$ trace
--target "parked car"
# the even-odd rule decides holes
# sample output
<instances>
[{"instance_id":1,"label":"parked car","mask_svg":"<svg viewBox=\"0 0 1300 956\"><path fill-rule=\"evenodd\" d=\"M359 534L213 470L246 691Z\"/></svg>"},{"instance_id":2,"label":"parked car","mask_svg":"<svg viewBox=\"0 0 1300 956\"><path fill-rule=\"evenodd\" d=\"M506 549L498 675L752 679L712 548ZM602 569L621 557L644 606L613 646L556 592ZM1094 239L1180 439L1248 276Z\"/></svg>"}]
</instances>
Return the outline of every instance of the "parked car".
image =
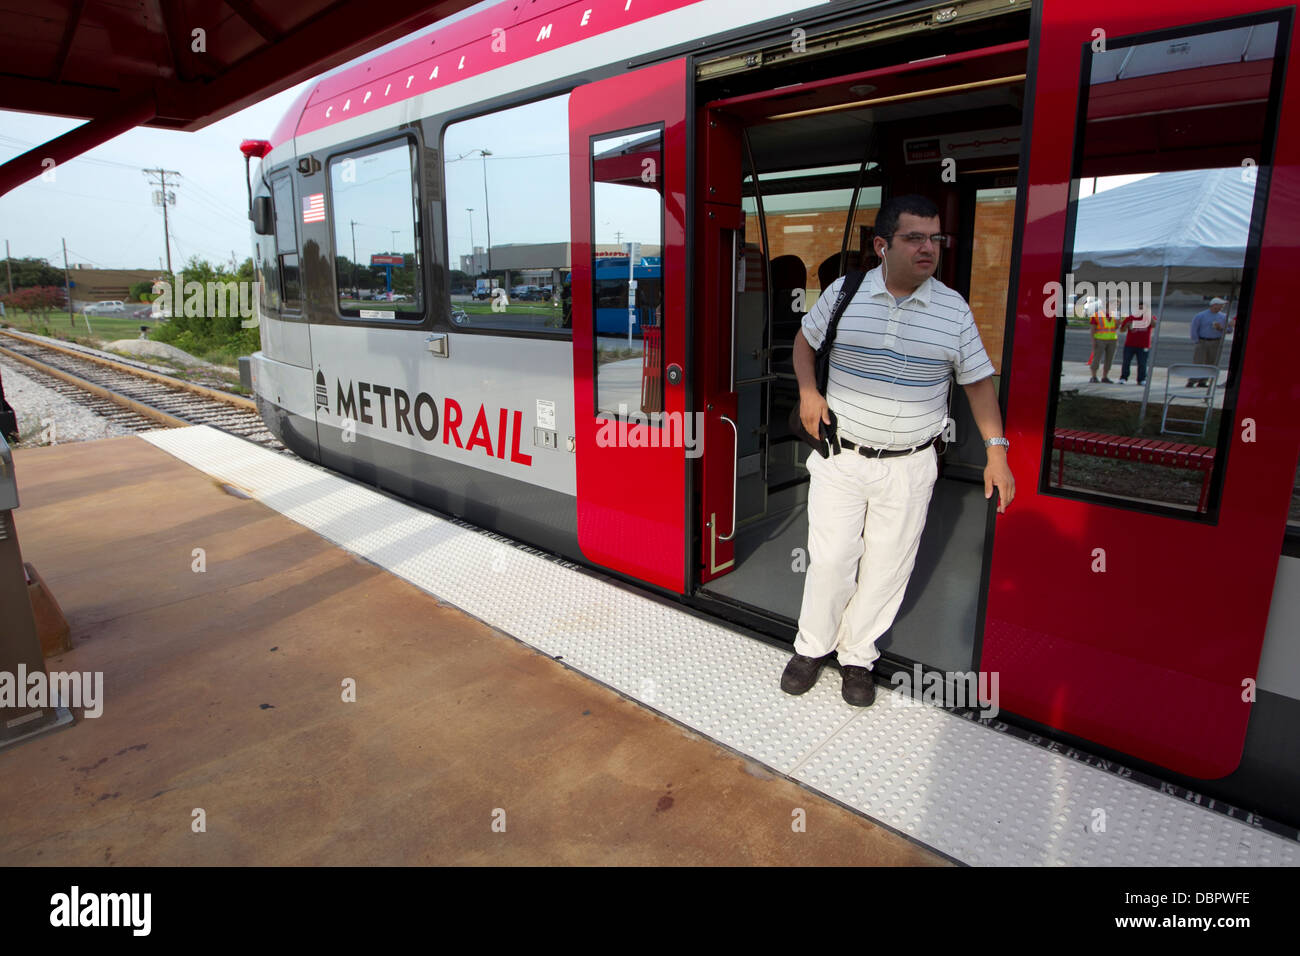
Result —
<instances>
[{"instance_id":1,"label":"parked car","mask_svg":"<svg viewBox=\"0 0 1300 956\"><path fill-rule=\"evenodd\" d=\"M82 311L93 314L120 314L126 312L126 308L122 300L103 300L91 304L84 307Z\"/></svg>"}]
</instances>

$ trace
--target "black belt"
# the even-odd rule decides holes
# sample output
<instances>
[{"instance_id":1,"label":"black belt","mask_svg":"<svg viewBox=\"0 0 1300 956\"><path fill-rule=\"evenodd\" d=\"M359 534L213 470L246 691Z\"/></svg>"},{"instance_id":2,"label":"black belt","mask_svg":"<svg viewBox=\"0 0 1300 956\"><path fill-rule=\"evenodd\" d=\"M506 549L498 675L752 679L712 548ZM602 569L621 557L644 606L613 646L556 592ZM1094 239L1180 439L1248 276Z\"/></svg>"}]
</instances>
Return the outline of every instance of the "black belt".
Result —
<instances>
[{"instance_id":1,"label":"black belt","mask_svg":"<svg viewBox=\"0 0 1300 956\"><path fill-rule=\"evenodd\" d=\"M899 450L892 450L878 449L856 444L846 440L839 440L839 444L842 448L854 451L865 457L872 458L888 458L906 456L925 449L934 444L939 436L935 436L924 443L911 448Z\"/></svg>"},{"instance_id":2,"label":"black belt","mask_svg":"<svg viewBox=\"0 0 1300 956\"><path fill-rule=\"evenodd\" d=\"M1223 338L1221 337L1198 337L1199 341L1219 341Z\"/></svg>"}]
</instances>

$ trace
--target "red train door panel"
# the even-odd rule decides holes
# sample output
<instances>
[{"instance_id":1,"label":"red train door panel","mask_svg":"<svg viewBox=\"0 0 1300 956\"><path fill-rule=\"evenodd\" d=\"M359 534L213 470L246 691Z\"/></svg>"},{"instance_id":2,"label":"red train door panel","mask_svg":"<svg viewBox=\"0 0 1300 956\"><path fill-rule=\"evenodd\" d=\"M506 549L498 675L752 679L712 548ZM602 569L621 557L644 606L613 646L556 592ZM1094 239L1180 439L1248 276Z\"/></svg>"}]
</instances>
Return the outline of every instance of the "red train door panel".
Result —
<instances>
[{"instance_id":1,"label":"red train door panel","mask_svg":"<svg viewBox=\"0 0 1300 956\"><path fill-rule=\"evenodd\" d=\"M678 60L578 87L570 97L572 232L571 253L578 541L584 555L595 563L680 593L686 586L686 474L688 450L700 441L687 414L685 383L685 300L686 62Z\"/></svg>"},{"instance_id":2,"label":"red train door panel","mask_svg":"<svg viewBox=\"0 0 1300 956\"><path fill-rule=\"evenodd\" d=\"M1000 674L1001 708L1191 776L1214 779L1232 772L1240 761L1300 440L1293 399L1300 335L1292 318L1300 220L1300 71L1282 69L1291 45L1292 9L1269 13L1272 2L1207 0L1152 4L1102 0L1090 4L1044 3L1032 57L1032 130L1008 398L1007 426L1019 494L996 528L980 668ZM1088 383L1088 330L1070 328L1052 283L1117 280L1104 295L1121 312L1126 287L1139 297L1145 280L1157 305L1149 411L1142 425L1142 388ZM1202 437L1194 426L1161 424L1164 389L1195 393L1182 381L1205 376L1224 398ZM1158 224L1206 215L1220 226L1184 232L1181 246L1159 238ZM1231 300L1220 320L1199 318L1212 294ZM1131 210L1098 224L1092 198ZM1141 205L1170 182L1183 184L1163 207ZM1195 364L1201 371L1169 373L1174 363ZM1197 494L1204 474L1209 474L1205 502ZM1212 454L1213 472L1194 470ZM1145 249L1131 238L1150 229Z\"/></svg>"},{"instance_id":3,"label":"red train door panel","mask_svg":"<svg viewBox=\"0 0 1300 956\"><path fill-rule=\"evenodd\" d=\"M745 220L741 205L741 170L742 130L736 118L708 108L699 112L697 162L701 199L696 217L697 263L695 285L698 347L694 372L698 408L702 408L706 441L701 462L701 490L702 516L698 516L700 584L733 571L738 471L738 397L735 380L738 263Z\"/></svg>"}]
</instances>

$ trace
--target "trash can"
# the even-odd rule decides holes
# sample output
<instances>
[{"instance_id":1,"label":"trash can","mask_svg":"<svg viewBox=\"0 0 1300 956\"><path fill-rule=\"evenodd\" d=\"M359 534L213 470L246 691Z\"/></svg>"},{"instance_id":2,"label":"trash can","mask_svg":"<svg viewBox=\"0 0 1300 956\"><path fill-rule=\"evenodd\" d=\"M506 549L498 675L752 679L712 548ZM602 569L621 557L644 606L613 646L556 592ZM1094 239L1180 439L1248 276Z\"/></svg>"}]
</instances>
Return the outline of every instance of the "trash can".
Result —
<instances>
[{"instance_id":1,"label":"trash can","mask_svg":"<svg viewBox=\"0 0 1300 956\"><path fill-rule=\"evenodd\" d=\"M14 514L19 505L12 453L6 440L0 435L0 749L28 738L71 722L71 713L47 698L33 703L28 676L45 671L43 654L37 631L17 536Z\"/></svg>"}]
</instances>

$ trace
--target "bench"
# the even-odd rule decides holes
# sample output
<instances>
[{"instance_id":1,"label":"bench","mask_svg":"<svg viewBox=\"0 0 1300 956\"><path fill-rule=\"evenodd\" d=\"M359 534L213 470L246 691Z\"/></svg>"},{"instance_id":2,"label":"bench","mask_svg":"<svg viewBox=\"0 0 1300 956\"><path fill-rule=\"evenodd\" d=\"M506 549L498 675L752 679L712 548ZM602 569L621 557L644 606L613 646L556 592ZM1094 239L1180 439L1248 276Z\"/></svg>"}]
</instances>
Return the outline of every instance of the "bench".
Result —
<instances>
[{"instance_id":1,"label":"bench","mask_svg":"<svg viewBox=\"0 0 1300 956\"><path fill-rule=\"evenodd\" d=\"M1072 452L1203 471L1202 485L1198 511L1206 512L1211 477L1215 458L1215 449L1211 447L1174 442L1161 439L1148 439L1113 435L1073 429L1055 429L1053 447L1059 454L1057 485L1064 485L1065 452Z\"/></svg>"}]
</instances>

